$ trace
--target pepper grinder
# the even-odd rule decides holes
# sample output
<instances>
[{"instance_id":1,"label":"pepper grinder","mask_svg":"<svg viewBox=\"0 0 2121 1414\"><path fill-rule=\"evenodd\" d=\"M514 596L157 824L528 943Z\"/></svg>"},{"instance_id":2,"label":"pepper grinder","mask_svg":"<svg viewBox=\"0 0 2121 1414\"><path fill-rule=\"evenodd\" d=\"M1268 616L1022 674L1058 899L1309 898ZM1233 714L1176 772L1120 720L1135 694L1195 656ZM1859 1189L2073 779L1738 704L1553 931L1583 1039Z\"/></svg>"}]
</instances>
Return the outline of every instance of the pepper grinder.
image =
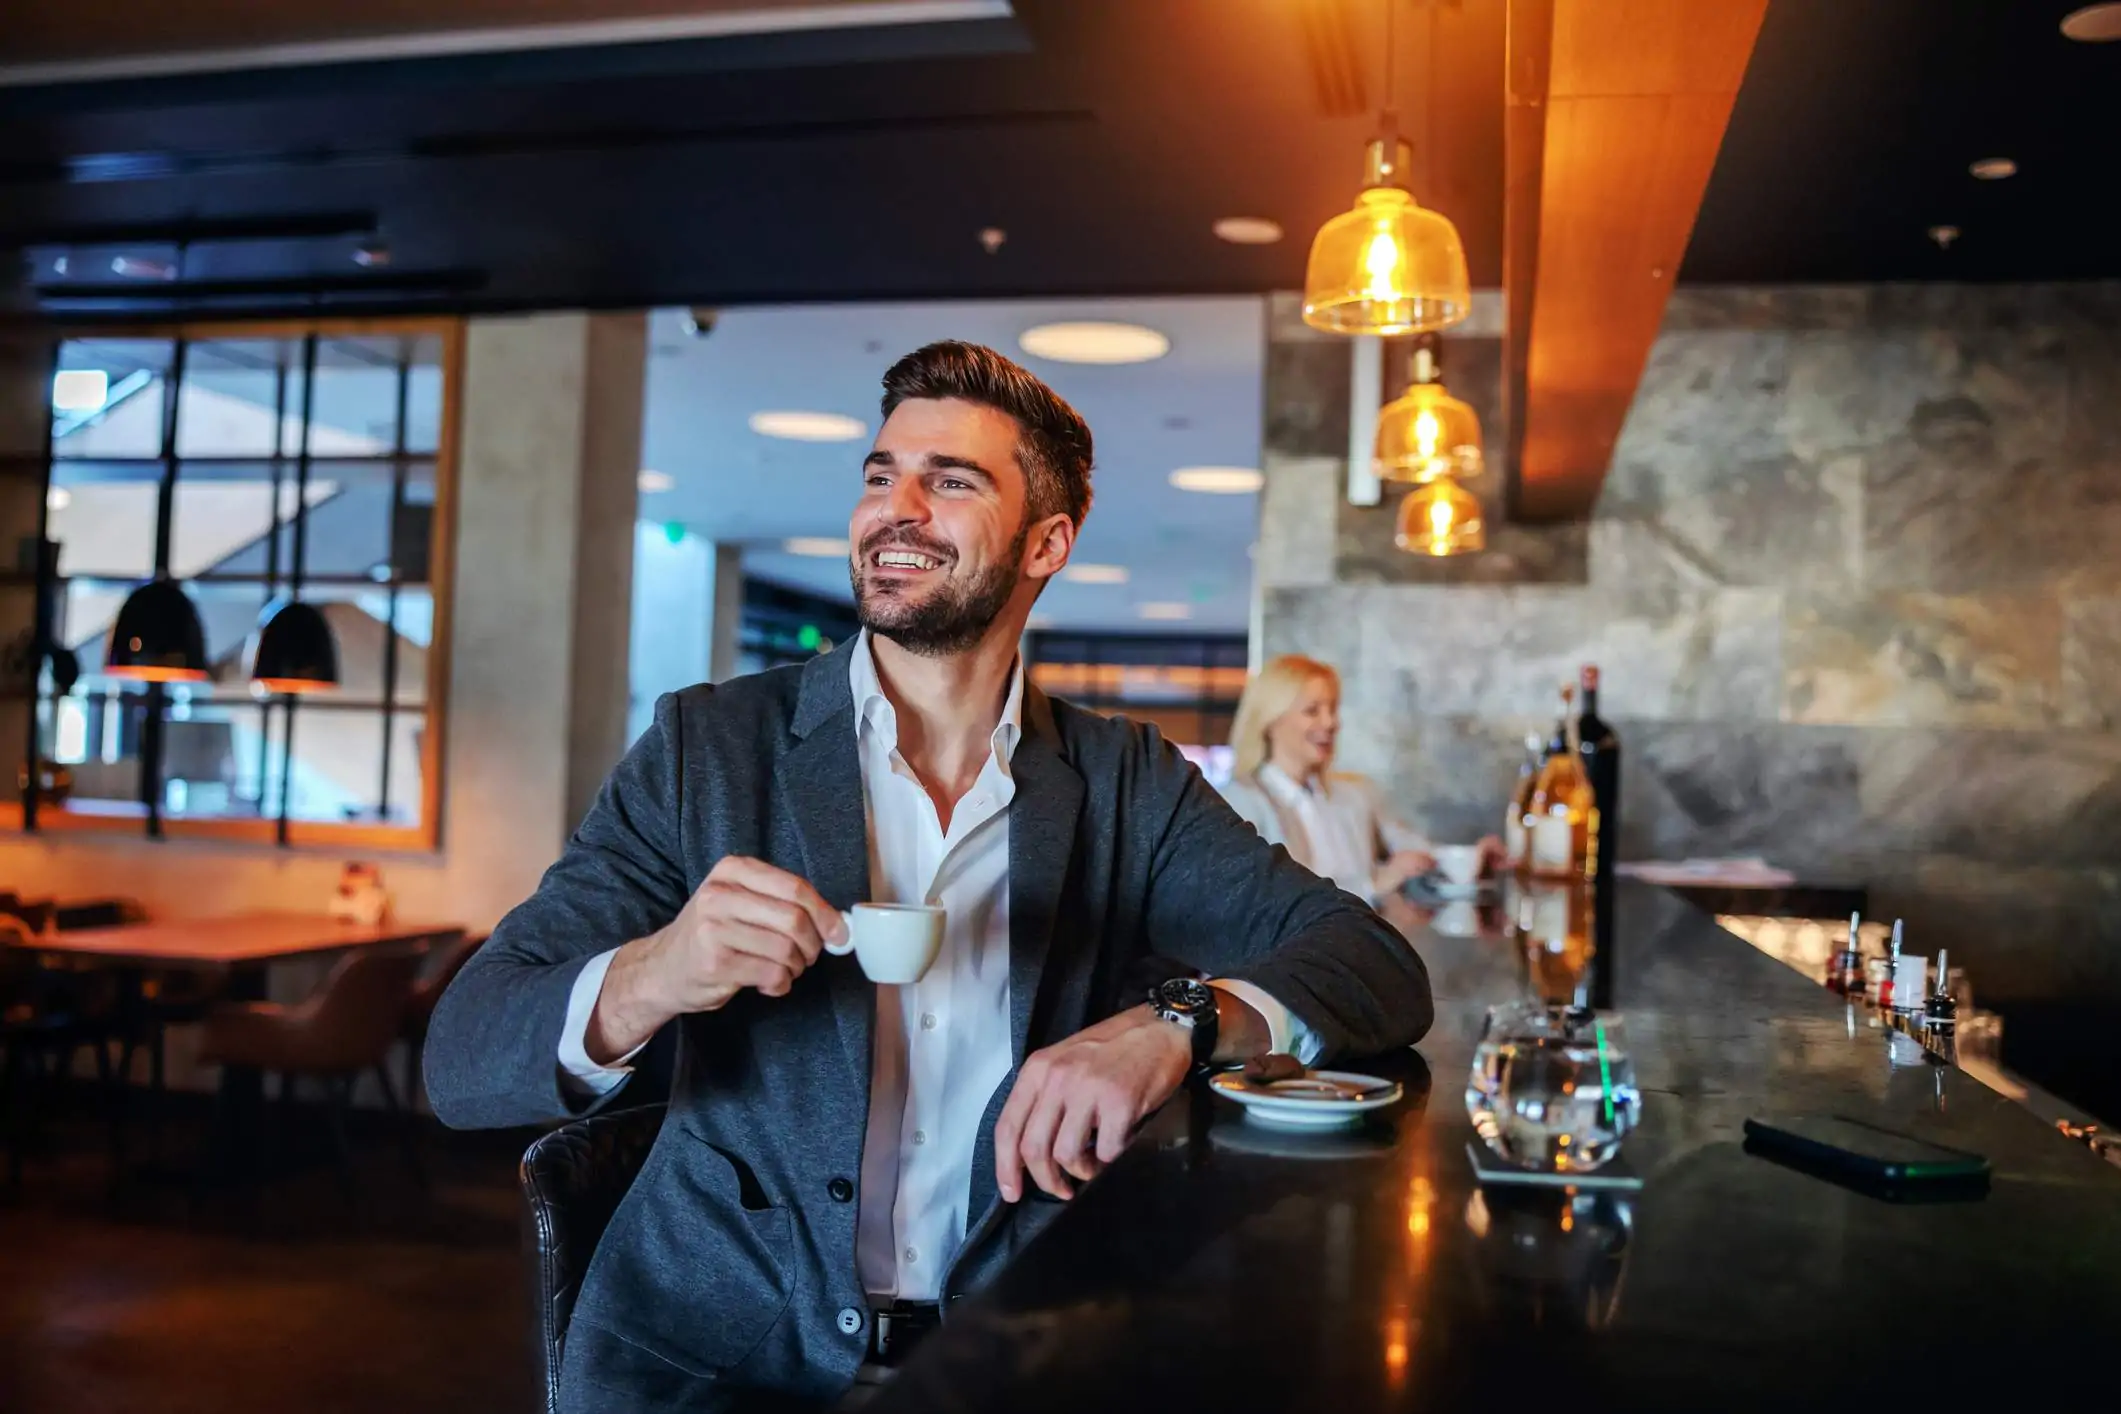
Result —
<instances>
[{"instance_id":1,"label":"pepper grinder","mask_svg":"<svg viewBox=\"0 0 2121 1414\"><path fill-rule=\"evenodd\" d=\"M1845 947L1834 956L1829 973L1829 987L1846 995L1860 995L1865 989L1864 968L1860 945L1860 912L1851 912Z\"/></svg>"},{"instance_id":2,"label":"pepper grinder","mask_svg":"<svg viewBox=\"0 0 2121 1414\"><path fill-rule=\"evenodd\" d=\"M1951 991L1948 964L1948 952L1941 950L1938 955L1936 985L1925 1006L1925 1024L1928 1042L1932 1050L1946 1061L1955 1061L1956 1025L1956 1000Z\"/></svg>"},{"instance_id":3,"label":"pepper grinder","mask_svg":"<svg viewBox=\"0 0 2121 1414\"><path fill-rule=\"evenodd\" d=\"M1903 920L1895 918L1890 934L1888 960L1884 975L1878 989L1877 1004L1880 1009L1889 1011L1895 1008L1895 988L1903 944Z\"/></svg>"}]
</instances>

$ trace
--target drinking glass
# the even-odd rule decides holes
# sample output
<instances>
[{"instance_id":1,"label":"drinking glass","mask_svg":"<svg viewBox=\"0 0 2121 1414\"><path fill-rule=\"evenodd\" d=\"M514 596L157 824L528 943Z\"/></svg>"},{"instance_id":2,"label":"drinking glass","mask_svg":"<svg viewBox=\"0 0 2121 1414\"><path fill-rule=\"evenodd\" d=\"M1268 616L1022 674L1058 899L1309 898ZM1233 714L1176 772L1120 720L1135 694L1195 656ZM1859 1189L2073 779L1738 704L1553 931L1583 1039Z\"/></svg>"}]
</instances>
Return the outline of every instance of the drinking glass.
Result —
<instances>
[{"instance_id":1,"label":"drinking glass","mask_svg":"<svg viewBox=\"0 0 2121 1414\"><path fill-rule=\"evenodd\" d=\"M1494 1153L1519 1167L1555 1172L1589 1172L1611 1161L1639 1116L1640 1097L1621 1019L1616 1012L1519 1000L1488 1009L1465 1095L1475 1130Z\"/></svg>"}]
</instances>

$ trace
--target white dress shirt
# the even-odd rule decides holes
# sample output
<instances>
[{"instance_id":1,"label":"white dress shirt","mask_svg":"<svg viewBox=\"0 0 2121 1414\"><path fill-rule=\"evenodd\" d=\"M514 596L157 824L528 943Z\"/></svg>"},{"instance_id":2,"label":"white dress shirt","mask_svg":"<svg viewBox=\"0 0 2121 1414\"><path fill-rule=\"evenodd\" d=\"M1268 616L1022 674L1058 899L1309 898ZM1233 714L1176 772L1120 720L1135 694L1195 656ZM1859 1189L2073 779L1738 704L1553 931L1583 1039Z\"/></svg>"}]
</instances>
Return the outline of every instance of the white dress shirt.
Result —
<instances>
[{"instance_id":1,"label":"white dress shirt","mask_svg":"<svg viewBox=\"0 0 2121 1414\"><path fill-rule=\"evenodd\" d=\"M896 713L879 682L866 630L851 648L849 665L867 829L872 902L932 902L948 910L944 941L935 963L915 985L878 987L869 1108L861 1164L856 1251L858 1274L872 1297L933 1302L967 1231L972 1159L989 1099L1011 1070L1008 807L1016 791L1009 764L1021 733L1023 673L1018 663L982 769L943 827L932 800L898 749ZM612 955L607 951L584 968L572 991L558 1056L562 1072L599 1096L624 1081L631 1055L606 1068L586 1056L586 1029ZM1267 1021L1274 1047L1311 1060L1319 1040L1280 1004L1252 984L1221 979L1215 983L1246 1002Z\"/></svg>"}]
</instances>

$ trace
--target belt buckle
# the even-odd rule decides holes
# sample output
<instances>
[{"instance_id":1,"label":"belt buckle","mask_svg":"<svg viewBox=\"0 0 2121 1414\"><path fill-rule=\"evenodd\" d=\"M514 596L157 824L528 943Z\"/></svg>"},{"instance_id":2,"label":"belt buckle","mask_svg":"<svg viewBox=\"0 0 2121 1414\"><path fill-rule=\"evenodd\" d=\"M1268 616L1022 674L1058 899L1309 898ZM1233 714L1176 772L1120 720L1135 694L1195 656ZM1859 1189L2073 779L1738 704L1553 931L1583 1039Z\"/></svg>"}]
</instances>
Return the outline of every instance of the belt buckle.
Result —
<instances>
[{"instance_id":1,"label":"belt buckle","mask_svg":"<svg viewBox=\"0 0 2121 1414\"><path fill-rule=\"evenodd\" d=\"M931 1313L905 1303L895 1303L891 1306L876 1308L873 1312L875 1327L875 1358L879 1363L889 1365L905 1358L932 1322Z\"/></svg>"}]
</instances>

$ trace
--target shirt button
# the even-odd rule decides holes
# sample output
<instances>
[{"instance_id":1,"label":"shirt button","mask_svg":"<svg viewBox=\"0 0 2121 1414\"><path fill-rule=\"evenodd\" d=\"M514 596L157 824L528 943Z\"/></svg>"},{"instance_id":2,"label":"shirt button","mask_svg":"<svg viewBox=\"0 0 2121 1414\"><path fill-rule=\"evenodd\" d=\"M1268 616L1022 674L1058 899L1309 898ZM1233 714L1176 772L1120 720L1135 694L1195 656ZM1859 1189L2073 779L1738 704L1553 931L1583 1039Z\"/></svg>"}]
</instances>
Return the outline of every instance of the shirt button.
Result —
<instances>
[{"instance_id":1,"label":"shirt button","mask_svg":"<svg viewBox=\"0 0 2121 1414\"><path fill-rule=\"evenodd\" d=\"M922 1030L935 1030L938 1024L938 1019L933 1012L924 1012L920 1018L920 1026Z\"/></svg>"},{"instance_id":2,"label":"shirt button","mask_svg":"<svg viewBox=\"0 0 2121 1414\"><path fill-rule=\"evenodd\" d=\"M857 1308L847 1307L840 1310L837 1315L837 1323L839 1330L843 1333L851 1335L859 1333L863 1325L863 1315Z\"/></svg>"},{"instance_id":3,"label":"shirt button","mask_svg":"<svg viewBox=\"0 0 2121 1414\"><path fill-rule=\"evenodd\" d=\"M924 1130L916 1130L913 1135L913 1143L918 1146L926 1144L928 1137Z\"/></svg>"},{"instance_id":4,"label":"shirt button","mask_svg":"<svg viewBox=\"0 0 2121 1414\"><path fill-rule=\"evenodd\" d=\"M852 1200L855 1192L854 1185L845 1177L834 1177L827 1184L828 1195L834 1202L845 1203Z\"/></svg>"},{"instance_id":5,"label":"shirt button","mask_svg":"<svg viewBox=\"0 0 2121 1414\"><path fill-rule=\"evenodd\" d=\"M904 1249L903 1254L904 1260L909 1264L916 1264L919 1258L917 1249L909 1245Z\"/></svg>"}]
</instances>

